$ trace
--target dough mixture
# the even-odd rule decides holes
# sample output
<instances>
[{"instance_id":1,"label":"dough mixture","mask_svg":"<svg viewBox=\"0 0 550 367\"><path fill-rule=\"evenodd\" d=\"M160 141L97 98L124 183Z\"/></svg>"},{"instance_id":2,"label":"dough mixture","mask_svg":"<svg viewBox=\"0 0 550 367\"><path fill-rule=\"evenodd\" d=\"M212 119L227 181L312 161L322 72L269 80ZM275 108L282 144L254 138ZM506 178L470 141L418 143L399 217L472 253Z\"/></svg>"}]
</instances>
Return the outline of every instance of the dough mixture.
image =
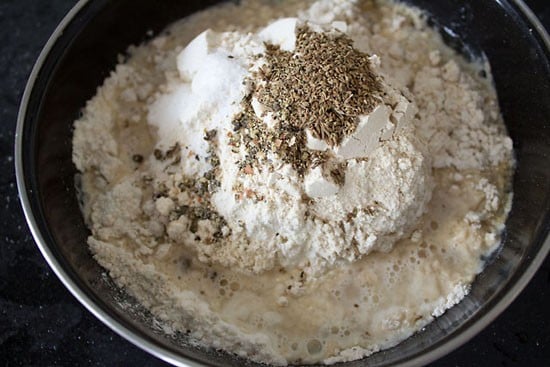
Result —
<instances>
[{"instance_id":1,"label":"dough mixture","mask_svg":"<svg viewBox=\"0 0 550 367\"><path fill-rule=\"evenodd\" d=\"M367 0L243 1L239 5L227 3L208 9L173 24L151 41L129 50L74 124L73 159L79 171L82 210L91 232L88 242L92 253L115 281L154 314L168 332L182 332L199 345L222 349L256 361L280 365L299 363L333 363L358 359L399 343L462 300L483 265L483 259L498 247L511 197L512 145L502 120L487 63L469 63L443 43L437 31L428 27L422 12L399 3Z\"/></svg>"}]
</instances>

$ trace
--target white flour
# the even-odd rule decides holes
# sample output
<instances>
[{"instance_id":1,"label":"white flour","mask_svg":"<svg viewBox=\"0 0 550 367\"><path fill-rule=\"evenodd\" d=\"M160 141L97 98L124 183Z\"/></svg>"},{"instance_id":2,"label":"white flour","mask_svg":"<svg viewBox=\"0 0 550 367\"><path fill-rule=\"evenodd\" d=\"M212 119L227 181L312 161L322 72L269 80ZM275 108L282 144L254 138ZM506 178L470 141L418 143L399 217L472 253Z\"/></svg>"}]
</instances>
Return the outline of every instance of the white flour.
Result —
<instances>
[{"instance_id":1,"label":"white flour","mask_svg":"<svg viewBox=\"0 0 550 367\"><path fill-rule=\"evenodd\" d=\"M351 155L367 159L346 159L346 181L341 187L323 178L321 167L310 169L303 181L293 168L271 152L267 152L270 163L241 170L239 164L249 152L234 145L232 117L243 110L240 103L250 90L243 81L266 60L262 58L254 62L254 56L266 51L263 42L274 28L276 37L286 32L277 23L256 35L233 32L219 34L209 30L197 37L178 57L178 76L167 81L177 87L159 96L151 107L148 118L150 125L158 127L157 148L166 150L177 142L182 153L196 157L178 162L176 173L167 175L162 182L169 192L155 201L155 206L171 240L192 247L202 262L216 262L229 267L255 272L266 271L277 265L303 268L306 272L317 273L326 263L331 264L340 259L354 260L374 250L390 251L395 241L409 232L423 213L431 195L432 186L429 162L423 151L425 147L414 138L411 117L399 119L398 131L388 133L381 145L377 135L369 153L346 146ZM197 197L180 189L186 176L200 176L213 168L209 161L209 145L212 141L215 145L214 151L220 162L220 188L212 194L211 203L213 210L226 219L221 229L210 219L199 220L197 231L189 231L190 221L188 217L172 215L182 207L196 205ZM398 117L410 104L400 93L389 86L385 86L389 95L381 106ZM160 177L172 163L153 159L149 161L155 177ZM204 132L215 128L216 136L208 143L204 138ZM380 134L387 123L395 128L388 115L381 119ZM290 28L289 36L280 41L294 44L294 29ZM212 241L217 230L224 235L223 241ZM301 199L305 195L316 199L312 203ZM402 103L402 109L392 108L392 103ZM295 24L291 18L286 18L285 24ZM352 136L350 142L363 141ZM270 129L268 121L261 129Z\"/></svg>"},{"instance_id":2,"label":"white flour","mask_svg":"<svg viewBox=\"0 0 550 367\"><path fill-rule=\"evenodd\" d=\"M415 10L389 3L329 0L288 2L243 1L239 6L226 4L195 15L170 27L169 32L131 51L130 60L119 65L88 104L81 119L75 122L73 160L82 173L83 211L92 233L88 242L96 258L122 286L174 330L189 330L191 338L204 345L221 348L251 359L276 364L334 362L357 359L400 342L464 298L475 275L482 269L481 257L496 248L508 208L512 144L505 132L493 87L476 75L476 70L446 47ZM353 47L368 54L383 91L378 107L363 117L355 132L333 147L307 132L307 151L329 152L329 159L321 166L307 168L302 176L277 150L254 151L254 160L247 161L256 130L235 128L235 116L243 112L242 99L251 95L253 112L262 126L260 134L276 131L277 121L259 101L251 81L266 62L264 41L294 53L297 45L297 25L307 25L318 32L343 32L353 40ZM344 166L345 180L328 177L325 170ZM283 17L291 17L260 32L264 27ZM282 147L296 144L282 139Z\"/></svg>"}]
</instances>

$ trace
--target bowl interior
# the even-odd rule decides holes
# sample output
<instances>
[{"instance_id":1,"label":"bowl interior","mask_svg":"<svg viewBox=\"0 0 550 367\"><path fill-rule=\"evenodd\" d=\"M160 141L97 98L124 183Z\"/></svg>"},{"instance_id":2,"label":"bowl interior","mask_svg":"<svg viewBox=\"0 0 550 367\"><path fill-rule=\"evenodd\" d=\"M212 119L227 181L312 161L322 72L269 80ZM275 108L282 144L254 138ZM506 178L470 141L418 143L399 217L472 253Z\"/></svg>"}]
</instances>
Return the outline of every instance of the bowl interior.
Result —
<instances>
[{"instance_id":1,"label":"bowl interior","mask_svg":"<svg viewBox=\"0 0 550 367\"><path fill-rule=\"evenodd\" d=\"M102 269L92 258L86 246L88 232L79 209L74 186L76 170L71 161L72 124L85 104L116 64L117 55L123 53L128 45L143 42L148 31L158 32L171 22L216 2L168 0L157 2L147 0L83 1L38 66L36 77L30 82L27 98L20 117L18 177L26 211L39 246L70 288L77 289L82 302L116 330L148 350L173 362L183 363L184 358L213 365L238 366L254 364L221 352L206 351L189 345L183 337L168 337L154 330L152 317L121 290L114 286ZM451 350L467 340L504 306L502 301L527 274L534 273L532 261L550 246L544 244L550 225L550 54L544 42L514 1L471 0L457 1L406 0L430 12L430 22L440 29L449 43L466 55L478 55L483 51L491 64L504 118L513 140L517 159L517 168L514 179L514 197L512 210L508 220L504 246L474 283L471 292L462 303L450 310L423 330L396 347L367 358L369 366L385 366L407 361L412 364L426 362ZM362 362L353 362L349 366L359 366Z\"/></svg>"}]
</instances>

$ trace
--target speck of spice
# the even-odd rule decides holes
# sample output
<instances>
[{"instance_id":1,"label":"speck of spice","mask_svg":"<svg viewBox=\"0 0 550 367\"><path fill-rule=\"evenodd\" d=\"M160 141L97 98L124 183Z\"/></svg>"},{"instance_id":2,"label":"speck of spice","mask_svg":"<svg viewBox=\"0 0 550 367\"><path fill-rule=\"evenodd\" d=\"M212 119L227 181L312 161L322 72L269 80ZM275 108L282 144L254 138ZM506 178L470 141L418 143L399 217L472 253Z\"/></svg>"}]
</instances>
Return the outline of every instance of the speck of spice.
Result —
<instances>
[{"instance_id":1,"label":"speck of spice","mask_svg":"<svg viewBox=\"0 0 550 367\"><path fill-rule=\"evenodd\" d=\"M138 154L134 154L132 157L132 159L134 162L139 164L143 162L144 158L142 155Z\"/></svg>"}]
</instances>

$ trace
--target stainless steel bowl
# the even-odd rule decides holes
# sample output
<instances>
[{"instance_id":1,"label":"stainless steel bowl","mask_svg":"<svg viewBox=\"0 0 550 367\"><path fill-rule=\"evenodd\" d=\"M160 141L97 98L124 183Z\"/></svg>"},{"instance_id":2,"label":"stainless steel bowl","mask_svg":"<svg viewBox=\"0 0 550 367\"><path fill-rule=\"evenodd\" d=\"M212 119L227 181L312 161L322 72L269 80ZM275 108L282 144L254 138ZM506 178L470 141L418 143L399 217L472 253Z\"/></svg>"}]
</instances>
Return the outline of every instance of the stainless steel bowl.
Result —
<instances>
[{"instance_id":1,"label":"stainless steel bowl","mask_svg":"<svg viewBox=\"0 0 550 367\"><path fill-rule=\"evenodd\" d=\"M219 366L257 365L223 352L191 347L184 336L172 338L154 330L151 315L112 283L91 256L86 245L87 229L82 220L74 187L75 168L71 161L72 124L81 109L116 63L116 56L130 45L144 40L148 30L160 31L168 24L216 1L146 0L81 0L62 21L43 50L29 79L20 110L16 136L16 166L18 187L26 217L38 247L58 277L80 302L100 320L129 341L165 361L182 366L214 365ZM459 304L420 332L394 348L378 353L364 360L345 364L351 366L424 365L459 347L486 326L509 305L530 280L550 250L550 89L550 39L529 9L519 0L474 0L456 1L406 0L429 11L431 24L440 29L448 43L467 56L485 53L491 64L504 117L513 141L518 164L514 179L514 198L503 247L474 282L471 293Z\"/></svg>"}]
</instances>

